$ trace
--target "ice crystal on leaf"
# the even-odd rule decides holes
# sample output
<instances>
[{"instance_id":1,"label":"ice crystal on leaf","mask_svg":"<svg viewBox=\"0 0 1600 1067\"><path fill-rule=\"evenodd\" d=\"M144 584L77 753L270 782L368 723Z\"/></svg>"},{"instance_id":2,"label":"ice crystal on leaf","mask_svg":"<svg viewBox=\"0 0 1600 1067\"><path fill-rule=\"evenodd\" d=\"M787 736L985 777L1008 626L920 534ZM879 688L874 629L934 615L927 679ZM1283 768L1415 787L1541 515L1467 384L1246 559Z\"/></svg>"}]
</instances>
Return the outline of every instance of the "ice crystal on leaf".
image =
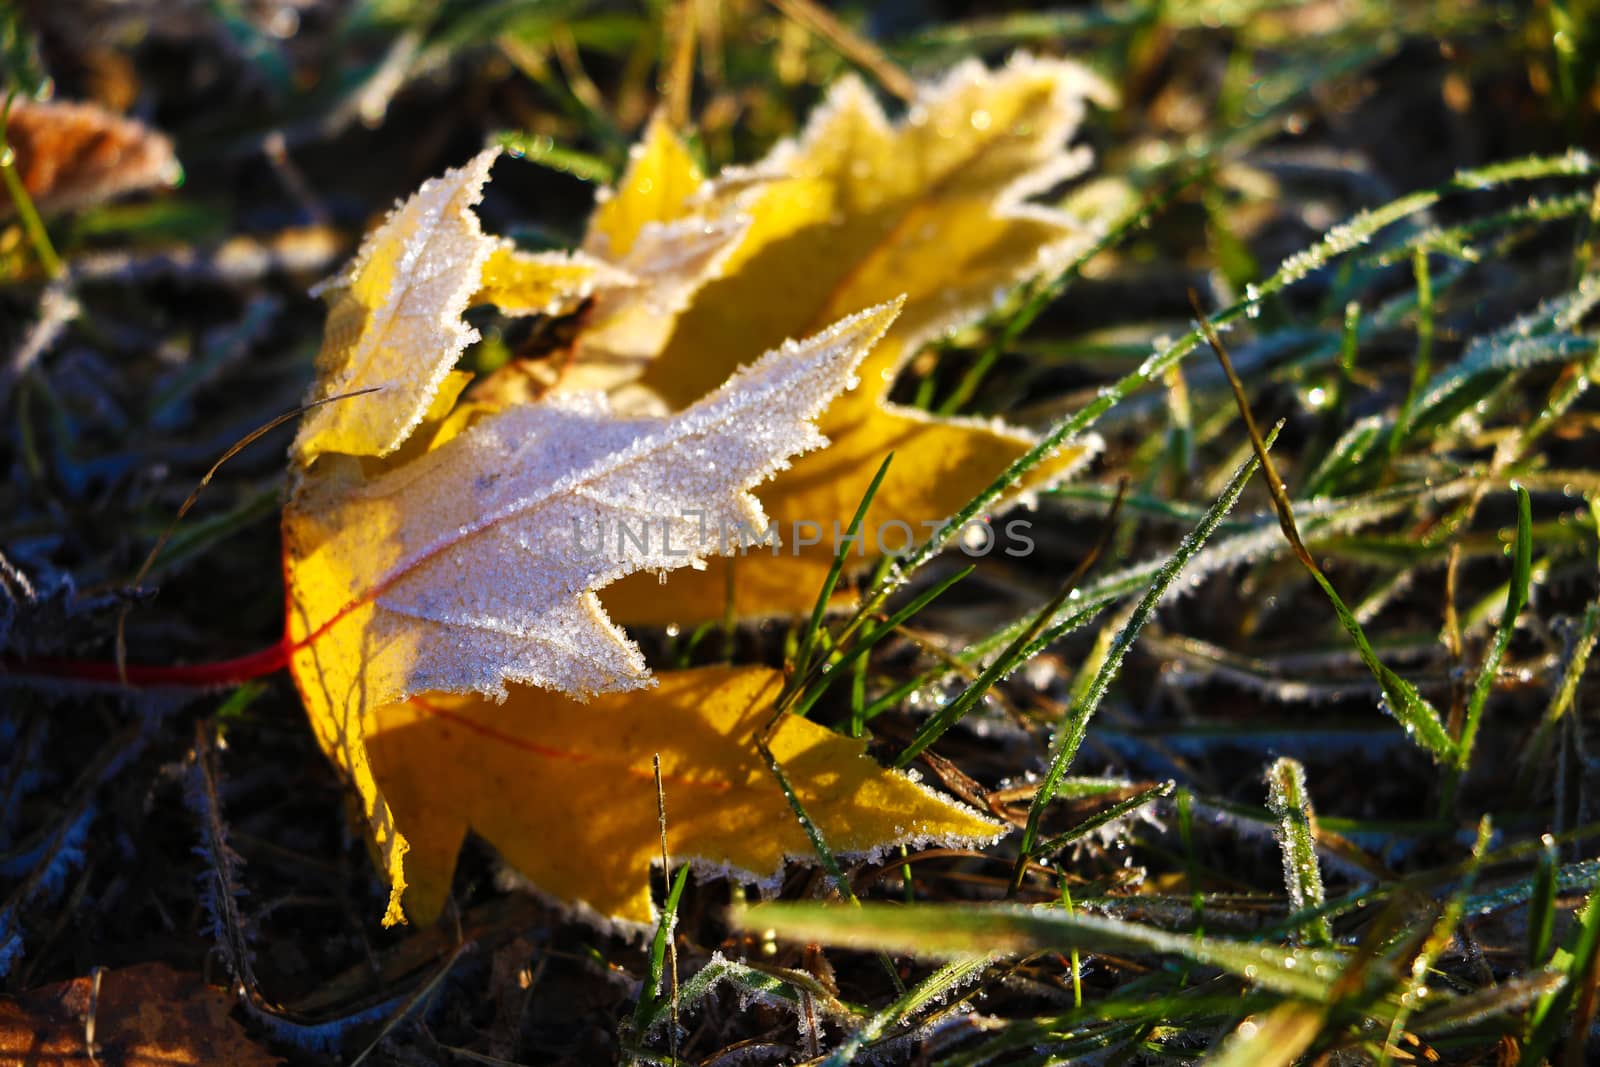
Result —
<instances>
[{"instance_id":1,"label":"ice crystal on leaf","mask_svg":"<svg viewBox=\"0 0 1600 1067\"><path fill-rule=\"evenodd\" d=\"M502 302L512 311L555 313L577 304L598 286L630 284L627 274L586 258L556 254L530 255L516 252L506 241L484 234L474 210L499 151L491 148L441 177L429 180L368 237L344 273L321 287L330 304L313 400L323 400L366 388L376 390L358 403L334 402L312 409L302 421L293 449L296 460L303 465L326 453L382 457L396 451L422 421L459 356L479 335L460 318L472 302Z\"/></svg>"},{"instance_id":2,"label":"ice crystal on leaf","mask_svg":"<svg viewBox=\"0 0 1600 1067\"><path fill-rule=\"evenodd\" d=\"M571 374L586 387L627 388L632 405L641 390L671 411L693 404L760 349L809 333L844 315L904 294L905 310L862 367L860 386L838 397L819 422L832 443L757 491L781 532L805 523L846 525L886 453L896 454L864 529L900 522L924 537L927 525L947 519L1035 444L1034 435L995 419L942 417L887 402L888 393L902 366L927 343L987 313L1020 283L1058 271L1093 242L1092 226L1036 198L1089 165L1088 152L1067 147L1091 100L1107 100L1107 89L1090 73L1071 62L1019 57L997 70L969 61L922 88L903 119L891 123L864 84L851 77L837 83L796 140L783 142L752 167L731 169L700 186L681 174L663 199L634 198L626 224L644 235L652 224L682 228L686 218L738 237L713 263L715 277L686 290L687 308L654 321L668 327L654 346L637 336L621 360L579 344ZM670 578L666 596L648 578L623 581L603 598L623 622L686 624L724 616L731 568L735 612L748 618L808 612L834 556L827 541L755 563L727 559ZM1039 465L1001 506L1067 477L1093 453L1097 441L1086 437ZM624 229L604 214L627 195L628 181L598 212L593 232Z\"/></svg>"},{"instance_id":3,"label":"ice crystal on leaf","mask_svg":"<svg viewBox=\"0 0 1600 1067\"><path fill-rule=\"evenodd\" d=\"M898 455L878 498L877 519L921 527L947 516L1032 445L1034 437L991 420L946 419L886 404L899 366L924 343L991 308L1017 282L1061 266L1088 235L1071 217L1029 200L1086 163L1062 147L1098 85L1077 66L1023 59L991 73L975 63L926 88L906 119L893 125L862 87L847 81L795 141L754 167L705 180L681 139L663 119L652 120L623 177L602 197L580 251L530 254L482 232L474 212L495 153L427 183L365 241L352 266L329 287L330 315L314 398L294 447L294 493L284 514L290 666L321 745L359 792L377 855L393 890L386 921L437 915L468 828L483 834L540 889L584 914L639 924L649 917L648 866L657 857L653 790L623 795L640 770L644 739L671 755L673 853L704 868L764 880L808 843L755 747L755 724L770 719L775 675L757 668L669 674L658 689L604 697L576 711L572 700L647 688L653 679L596 594L621 580L617 595L626 621L721 615L727 578L716 562L773 520L845 521L884 454ZM793 788L837 851L869 854L898 843L992 838L998 827L863 756L860 744L799 721L780 724L770 739ZM580 308L568 375L529 390L521 373L494 377L464 395L470 376L452 367L477 334L461 318L473 303L495 303L506 314L565 314ZM828 554L765 557L740 572L738 611L770 615L810 605ZM1019 493L1066 476L1093 447L1088 442L1056 454ZM584 861L560 863L539 842L572 838L564 852Z\"/></svg>"},{"instance_id":4,"label":"ice crystal on leaf","mask_svg":"<svg viewBox=\"0 0 1600 1067\"><path fill-rule=\"evenodd\" d=\"M746 491L800 452L823 443L810 420L851 378L858 361L897 313L892 303L852 317L805 341L785 343L686 412L666 418L622 419L610 414L602 397L515 407L490 415L421 456L370 477L354 459L327 457L303 476L284 517L290 665L321 743L356 783L396 894L388 917L398 919L405 845L368 763L365 741L377 708L431 691L504 697L507 681L547 687L579 696L646 685L650 677L634 644L608 620L592 591L631 571L689 566L734 543L723 531L766 523L759 505Z\"/></svg>"}]
</instances>

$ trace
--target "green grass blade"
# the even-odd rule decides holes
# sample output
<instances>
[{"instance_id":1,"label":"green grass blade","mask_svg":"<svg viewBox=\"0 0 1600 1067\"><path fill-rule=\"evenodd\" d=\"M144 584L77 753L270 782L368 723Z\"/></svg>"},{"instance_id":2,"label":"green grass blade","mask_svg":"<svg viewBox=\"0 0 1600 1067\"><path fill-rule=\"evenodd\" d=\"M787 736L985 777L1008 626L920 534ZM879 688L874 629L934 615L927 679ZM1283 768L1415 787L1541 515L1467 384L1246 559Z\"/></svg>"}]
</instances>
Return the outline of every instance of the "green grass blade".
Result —
<instances>
[{"instance_id":1,"label":"green grass blade","mask_svg":"<svg viewBox=\"0 0 1600 1067\"><path fill-rule=\"evenodd\" d=\"M1401 725L1407 735L1441 762L1448 762L1456 757L1457 747L1446 731L1437 709L1420 694L1416 687L1381 662L1358 621L1326 577L1318 570L1313 573L1313 577L1331 604L1342 626L1353 642L1363 663L1378 682L1383 692L1383 706Z\"/></svg>"},{"instance_id":2,"label":"green grass blade","mask_svg":"<svg viewBox=\"0 0 1600 1067\"><path fill-rule=\"evenodd\" d=\"M606 185L615 180L615 169L604 160L595 155L559 145L551 137L509 130L495 133L489 142L505 148L510 155L596 185Z\"/></svg>"},{"instance_id":3,"label":"green grass blade","mask_svg":"<svg viewBox=\"0 0 1600 1067\"><path fill-rule=\"evenodd\" d=\"M1484 706L1498 676L1499 668L1514 632L1516 621L1527 604L1532 567L1531 503L1528 491L1520 485L1514 485L1517 504L1517 527L1512 574L1499 626L1477 675L1464 718L1457 759L1457 771L1462 774L1468 768Z\"/></svg>"},{"instance_id":4,"label":"green grass blade","mask_svg":"<svg viewBox=\"0 0 1600 1067\"><path fill-rule=\"evenodd\" d=\"M837 860L818 827L806 811L787 776L764 740L757 740L759 751L780 788L791 810L810 842L817 857L841 898L849 902L856 902L856 898Z\"/></svg>"},{"instance_id":5,"label":"green grass blade","mask_svg":"<svg viewBox=\"0 0 1600 1067\"><path fill-rule=\"evenodd\" d=\"M872 1017L824 1061L822 1067L846 1067L869 1045L879 1040L892 1028L912 1018L924 1008L941 1005L950 999L954 993L976 980L995 961L993 956L979 956L949 962Z\"/></svg>"},{"instance_id":6,"label":"green grass blade","mask_svg":"<svg viewBox=\"0 0 1600 1067\"><path fill-rule=\"evenodd\" d=\"M770 903L732 914L735 927L770 930L789 940L939 957L1081 950L1175 958L1226 972L1264 989L1313 1001L1325 1001L1346 959L1342 953L1323 949L1302 949L1180 934L1125 921L1065 911L1057 906L995 905L894 905L869 902L857 908L831 907L814 903Z\"/></svg>"},{"instance_id":7,"label":"green grass blade","mask_svg":"<svg viewBox=\"0 0 1600 1067\"><path fill-rule=\"evenodd\" d=\"M1030 806L1012 883L1014 889L1019 883L1036 844L1042 814L1055 795L1055 789L1071 765L1086 734L1089 722L1120 668L1124 656L1170 586L1202 548L1224 516L1230 511L1259 462L1253 455L1242 464L1202 520L1155 575L1145 593L1115 638L1104 660L1082 699L1074 702L1067 711L1067 720L1054 742L1050 766ZM1269 448L1276 429L1267 442Z\"/></svg>"},{"instance_id":8,"label":"green grass blade","mask_svg":"<svg viewBox=\"0 0 1600 1067\"><path fill-rule=\"evenodd\" d=\"M1412 415L1431 370L1435 332L1434 293L1426 250L1419 248L1413 253L1413 269L1417 299L1417 345L1411 381L1396 421L1399 427L1406 428L1412 424ZM1391 465L1406 435L1402 432L1390 434L1388 444L1388 460Z\"/></svg>"},{"instance_id":9,"label":"green grass blade","mask_svg":"<svg viewBox=\"0 0 1600 1067\"><path fill-rule=\"evenodd\" d=\"M15 154L6 139L6 130L16 93L14 89L7 92L4 103L0 108L0 178L3 182L11 204L42 268L49 278L59 278L64 274L65 268L51 241L41 217L18 172Z\"/></svg>"},{"instance_id":10,"label":"green grass blade","mask_svg":"<svg viewBox=\"0 0 1600 1067\"><path fill-rule=\"evenodd\" d=\"M1556 907L1559 854L1553 841L1549 841L1540 856L1532 897L1529 902L1527 916L1528 938L1528 963L1530 968L1541 966L1549 961L1553 942Z\"/></svg>"},{"instance_id":11,"label":"green grass blade","mask_svg":"<svg viewBox=\"0 0 1600 1067\"><path fill-rule=\"evenodd\" d=\"M932 585L865 634L839 659L826 665L827 671L799 696L791 710L792 714L805 715L838 678L848 675L856 660L864 656L882 639L890 634L950 588L967 577L976 569L976 565L968 565Z\"/></svg>"},{"instance_id":12,"label":"green grass blade","mask_svg":"<svg viewBox=\"0 0 1600 1067\"><path fill-rule=\"evenodd\" d=\"M1482 262L1486 252L1473 244L1475 239L1531 223L1550 222L1578 218L1587 213L1592 201L1588 191L1553 197L1531 197L1525 202L1500 211L1474 218L1458 225L1425 228L1406 241L1370 257L1368 262L1374 266L1385 266L1404 261L1419 250L1439 253L1472 263Z\"/></svg>"},{"instance_id":13,"label":"green grass blade","mask_svg":"<svg viewBox=\"0 0 1600 1067\"><path fill-rule=\"evenodd\" d=\"M1213 324L1203 314L1199 316L1199 326L1218 359L1229 382L1238 409L1261 467L1283 535L1301 564L1328 598L1345 630L1356 645L1360 658L1379 682L1389 711L1400 721L1408 736L1429 750L1439 762L1449 762L1455 753L1455 745L1445 729L1438 713L1412 686L1379 660L1354 613L1348 609L1306 546L1295 519L1287 488L1277 472L1252 413L1243 384ZM1191 292L1198 313L1198 298Z\"/></svg>"},{"instance_id":14,"label":"green grass blade","mask_svg":"<svg viewBox=\"0 0 1600 1067\"><path fill-rule=\"evenodd\" d=\"M827 843L820 829L809 815L767 742L766 737L758 737L756 744L760 753L812 847L815 854L828 875L841 899L859 907L859 902L836 857ZM881 960L885 971L897 989L903 989L897 971L886 957Z\"/></svg>"},{"instance_id":15,"label":"green grass blade","mask_svg":"<svg viewBox=\"0 0 1600 1067\"><path fill-rule=\"evenodd\" d=\"M923 726L896 759L895 766L904 770L921 753L958 722L980 701L995 684L1015 670L1025 659L1026 647L1048 623L1074 590L1076 583L1069 582L1042 608L1031 625L953 701L938 710Z\"/></svg>"},{"instance_id":16,"label":"green grass blade","mask_svg":"<svg viewBox=\"0 0 1600 1067\"><path fill-rule=\"evenodd\" d=\"M1418 398L1408 417L1399 422L1398 436L1406 438L1455 418L1504 382L1509 374L1546 364L1570 362L1596 352L1596 339L1569 332L1600 302L1600 286L1587 285L1546 303L1508 324L1471 342L1460 359L1434 376Z\"/></svg>"},{"instance_id":17,"label":"green grass blade","mask_svg":"<svg viewBox=\"0 0 1600 1067\"><path fill-rule=\"evenodd\" d=\"M1298 1001L1289 1001L1281 1004L1260 1019L1248 1019L1232 1032L1215 1054L1205 1061L1206 1067L1286 1067L1295 1062L1317 1037L1326 1022L1326 1010L1317 1005Z\"/></svg>"},{"instance_id":18,"label":"green grass blade","mask_svg":"<svg viewBox=\"0 0 1600 1067\"><path fill-rule=\"evenodd\" d=\"M710 959L693 975L683 982L679 992L680 1007L690 1011L704 1002L719 985L727 984L735 988L740 997L753 1001L782 1004L792 1009L798 1009L801 990L795 985L776 976L743 963L725 958L719 953L713 953ZM662 1000L636 1030L636 1036L641 1040L668 1019L669 1002ZM803 991L814 996L827 994L819 984Z\"/></svg>"},{"instance_id":19,"label":"green grass blade","mask_svg":"<svg viewBox=\"0 0 1600 1067\"><path fill-rule=\"evenodd\" d=\"M1579 1008L1579 994L1586 991L1592 1007L1593 985L1600 960L1600 888L1590 894L1578 917L1578 922L1552 960L1552 968L1568 978L1561 989L1542 998L1531 1011L1528 1037L1523 1046L1521 1062L1538 1064L1551 1057L1556 1044L1569 1029L1575 1009ZM1582 1062L1581 1057L1568 1060L1575 1065Z\"/></svg>"},{"instance_id":20,"label":"green grass blade","mask_svg":"<svg viewBox=\"0 0 1600 1067\"><path fill-rule=\"evenodd\" d=\"M1138 793L1105 809L1071 829L1049 839L1038 846L1035 855L1047 856L1080 840L1092 833L1174 793L1177 783L1173 780L1168 780Z\"/></svg>"},{"instance_id":21,"label":"green grass blade","mask_svg":"<svg viewBox=\"0 0 1600 1067\"><path fill-rule=\"evenodd\" d=\"M1535 779L1544 773L1555 728L1573 706L1577 691L1600 633L1600 595L1588 604L1571 643L1562 677L1553 694L1534 736L1523 753L1520 776L1524 789ZM1592 513L1596 510L1591 497L1587 502Z\"/></svg>"},{"instance_id":22,"label":"green grass blade","mask_svg":"<svg viewBox=\"0 0 1600 1067\"><path fill-rule=\"evenodd\" d=\"M1275 831L1281 852L1290 906L1297 911L1322 908L1326 902L1314 836L1315 818L1306 784L1304 768L1299 762L1288 758L1281 758L1272 765L1267 774L1269 807L1276 822ZM1331 927L1326 914L1319 914L1303 927L1301 931L1308 944L1326 946L1332 943Z\"/></svg>"},{"instance_id":23,"label":"green grass blade","mask_svg":"<svg viewBox=\"0 0 1600 1067\"><path fill-rule=\"evenodd\" d=\"M690 864L683 864L675 875L651 945L648 972L641 986L639 997L632 1017L634 1033L642 1036L656 1015L669 1006L671 994L665 987L664 975L669 943L676 921L677 911L690 869Z\"/></svg>"},{"instance_id":24,"label":"green grass blade","mask_svg":"<svg viewBox=\"0 0 1600 1067\"><path fill-rule=\"evenodd\" d=\"M828 573L821 587L799 644L799 650L795 659L795 677L804 676L810 669L817 635L842 572L845 560L851 547L857 544L862 524L894 457L892 451L884 459L862 497L836 552Z\"/></svg>"}]
</instances>

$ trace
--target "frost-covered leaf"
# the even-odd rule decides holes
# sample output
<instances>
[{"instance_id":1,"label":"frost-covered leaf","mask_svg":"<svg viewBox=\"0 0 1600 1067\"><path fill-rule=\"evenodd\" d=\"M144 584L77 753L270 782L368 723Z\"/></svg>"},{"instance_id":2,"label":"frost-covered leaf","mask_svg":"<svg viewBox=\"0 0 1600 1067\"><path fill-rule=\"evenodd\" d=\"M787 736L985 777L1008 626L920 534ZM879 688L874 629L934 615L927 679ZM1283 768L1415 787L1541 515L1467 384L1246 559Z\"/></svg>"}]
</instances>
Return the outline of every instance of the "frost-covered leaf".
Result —
<instances>
[{"instance_id":1,"label":"frost-covered leaf","mask_svg":"<svg viewBox=\"0 0 1600 1067\"><path fill-rule=\"evenodd\" d=\"M460 318L478 288L482 270L500 242L484 234L473 210L499 150L490 148L459 168L426 182L365 240L356 258L327 290L330 305L312 398L318 400L376 386L376 392L316 407L302 420L292 452L302 466L325 453L383 457L397 449L419 424L461 352L479 335Z\"/></svg>"},{"instance_id":2,"label":"frost-covered leaf","mask_svg":"<svg viewBox=\"0 0 1600 1067\"><path fill-rule=\"evenodd\" d=\"M674 862L692 861L704 872L727 872L751 881L773 881L786 858L811 859L811 845L754 743L770 717L783 675L767 668L712 667L661 674L658 686L642 692L605 695L585 705L545 690L517 687L503 706L479 698L429 694L377 710L368 740L374 774L407 838L405 908L410 918L425 923L437 916L448 894L458 851L469 828L486 838L538 891L591 915L641 924L653 920L648 872L661 858L652 757L661 754L669 846ZM877 852L922 840L967 845L994 839L1001 826L865 757L865 744L791 715L775 732L770 746L808 814L835 853Z\"/></svg>"},{"instance_id":3,"label":"frost-covered leaf","mask_svg":"<svg viewBox=\"0 0 1600 1067\"><path fill-rule=\"evenodd\" d=\"M614 391L635 381L665 344L678 317L699 289L720 274L725 261L742 239L750 221L728 197L709 205L701 201L707 185L689 150L664 117L657 114L630 153L629 165L615 187L601 191L578 258L585 262L610 264L616 276L631 279L631 283L600 286L558 380L532 379L516 364L475 388L474 401L501 406L526 401L553 387L565 392ZM500 302L504 308L510 287L502 285ZM615 396L621 407L642 407Z\"/></svg>"},{"instance_id":4,"label":"frost-covered leaf","mask_svg":"<svg viewBox=\"0 0 1600 1067\"><path fill-rule=\"evenodd\" d=\"M483 266L480 287L471 302L475 304L492 304L508 315L557 315L569 311L596 292L633 287L635 281L628 273L582 253L545 252L535 253L519 251L509 239L498 243Z\"/></svg>"},{"instance_id":5,"label":"frost-covered leaf","mask_svg":"<svg viewBox=\"0 0 1600 1067\"><path fill-rule=\"evenodd\" d=\"M556 314L566 312L599 290L628 288L634 281L628 273L584 254L519 252L509 241L484 234L474 210L499 150L489 148L461 167L426 182L368 237L353 262L325 289L330 305L312 399L321 399L375 387L377 391L317 407L303 419L292 453L302 466L324 453L383 457L398 450L427 416L455 362L478 335L460 316L473 303L496 303L509 314Z\"/></svg>"},{"instance_id":6,"label":"frost-covered leaf","mask_svg":"<svg viewBox=\"0 0 1600 1067\"><path fill-rule=\"evenodd\" d=\"M887 392L904 361L927 342L984 313L1020 282L1061 267L1092 240L1089 229L1068 214L1027 199L1086 167L1087 153L1063 148L1101 84L1076 64L1023 58L993 72L971 62L924 89L903 120L891 124L863 84L851 78L838 83L797 140L783 143L756 167L731 174L695 199L702 216L749 216L743 239L721 265L721 276L697 291L658 356L644 363L641 382L674 409L694 402L748 357L750 342L767 346L869 305L906 293L906 310L862 370L863 384L835 402L821 420L832 446L799 463L760 492L784 536L799 522L844 526L887 451L897 455L864 527L870 532L903 522L918 539L979 492L1034 443L1032 435L994 420L944 419L887 403ZM802 612L809 608L834 552L825 541L813 548L674 576L666 596L647 581L625 581L605 597L618 618L640 622L689 622L723 616L730 566L735 566L735 610L743 617ZM1060 480L1087 456L1088 442L1065 450L1033 472L1026 489Z\"/></svg>"},{"instance_id":7,"label":"frost-covered leaf","mask_svg":"<svg viewBox=\"0 0 1600 1067\"><path fill-rule=\"evenodd\" d=\"M606 389L635 380L666 343L679 316L702 287L721 274L727 259L741 242L750 222L735 202L701 203L708 185L686 146L663 115L655 116L630 154L630 164L616 187L602 192L583 244L589 255L607 257L642 280L629 291L608 292L598 299L576 344L572 367L561 384L566 391Z\"/></svg>"},{"instance_id":8,"label":"frost-covered leaf","mask_svg":"<svg viewBox=\"0 0 1600 1067\"><path fill-rule=\"evenodd\" d=\"M173 184L182 173L169 138L159 132L93 104L67 101L47 102L16 101L6 120L5 137L24 187L40 211L47 214L89 206L128 192ZM0 196L0 219L10 216L14 210L8 196Z\"/></svg>"},{"instance_id":9,"label":"frost-covered leaf","mask_svg":"<svg viewBox=\"0 0 1600 1067\"><path fill-rule=\"evenodd\" d=\"M583 244L586 251L618 263L628 257L644 233L693 215L692 201L705 181L688 148L662 113L653 116L638 144L630 150L628 166L617 185L601 192Z\"/></svg>"},{"instance_id":10,"label":"frost-covered leaf","mask_svg":"<svg viewBox=\"0 0 1600 1067\"><path fill-rule=\"evenodd\" d=\"M847 385L864 354L895 318L899 304L888 304L844 320L803 342L787 342L683 413L665 418L618 419L599 396L514 407L484 417L429 452L368 478L354 459L323 463L303 478L284 515L290 665L322 745L357 785L398 897L404 844L369 768L363 738L372 709L430 691L505 696L507 682L546 687L581 696L646 685L649 676L637 648L608 619L593 591L633 571L681 568L737 546L737 530L765 525L761 506L747 491L796 455L824 443L811 421Z\"/></svg>"},{"instance_id":11,"label":"frost-covered leaf","mask_svg":"<svg viewBox=\"0 0 1600 1067\"><path fill-rule=\"evenodd\" d=\"M721 273L723 261L747 228L748 220L739 216L645 227L623 261L624 267L642 281L631 288L614 288L599 294L574 345L572 362L558 384L561 391L615 391L636 382L643 370L660 352L678 319L698 290Z\"/></svg>"}]
</instances>

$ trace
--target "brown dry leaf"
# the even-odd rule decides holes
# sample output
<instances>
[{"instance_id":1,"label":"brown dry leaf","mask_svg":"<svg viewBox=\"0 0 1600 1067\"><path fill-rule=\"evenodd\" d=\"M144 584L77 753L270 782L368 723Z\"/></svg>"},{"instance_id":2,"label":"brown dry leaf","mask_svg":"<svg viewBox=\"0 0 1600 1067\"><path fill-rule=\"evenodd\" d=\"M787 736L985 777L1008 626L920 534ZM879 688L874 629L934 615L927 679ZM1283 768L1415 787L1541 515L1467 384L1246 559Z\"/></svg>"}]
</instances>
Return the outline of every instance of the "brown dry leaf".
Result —
<instances>
[{"instance_id":1,"label":"brown dry leaf","mask_svg":"<svg viewBox=\"0 0 1600 1067\"><path fill-rule=\"evenodd\" d=\"M732 566L735 614L744 617L802 613L810 608L833 557L830 526L844 527L883 458L892 449L896 458L867 519L868 547L893 550L957 511L1035 443L1033 435L993 420L941 418L886 402L888 390L903 363L923 345L984 313L1021 281L1059 269L1093 240L1089 228L1064 212L1027 199L1085 168L1088 154L1063 147L1103 85L1082 68L1062 61L1019 58L996 71L968 62L923 90L902 121L891 124L863 84L852 78L839 82L797 140L779 145L756 167L734 173L698 197L703 217L748 216L748 227L716 279L698 290L657 356L644 362L640 382L674 410L694 401L745 361L751 342L766 346L868 305L905 294L905 311L862 369L863 385L837 399L820 421L831 447L796 463L759 492L783 540L791 542L798 523L814 524L825 536L813 547L740 561L713 561L705 570L674 575L665 594L648 579L627 579L605 595L617 618L635 623L690 623L723 617ZM1092 453L1093 440L1066 447L1032 472L1018 492L1035 490L1064 478Z\"/></svg>"},{"instance_id":2,"label":"brown dry leaf","mask_svg":"<svg viewBox=\"0 0 1600 1067\"><path fill-rule=\"evenodd\" d=\"M198 976L181 974L160 963L150 963L101 972L97 988L93 975L33 990L16 997L0 997L0 1067L40 1067L59 1064L79 1064L109 1067L274 1067L284 1062L250 1040L242 1026L230 1016L234 1001L226 991L205 984ZM86 1044L86 1027L93 1018L95 1050Z\"/></svg>"},{"instance_id":3,"label":"brown dry leaf","mask_svg":"<svg viewBox=\"0 0 1600 1067\"><path fill-rule=\"evenodd\" d=\"M486 838L538 891L589 917L641 925L655 919L648 874L661 858L652 758L661 755L670 853L675 863L691 861L701 872L772 884L788 858L815 859L812 846L755 744L784 680L780 672L760 667L710 667L663 673L652 690L605 695L583 704L546 690L517 686L501 706L474 696L428 694L378 710L368 738L374 774L410 842L404 905L412 919L431 923L447 899L458 852L469 828ZM864 743L791 715L775 731L769 747L831 850L846 857L933 841L957 847L991 842L1004 827L866 757Z\"/></svg>"},{"instance_id":4,"label":"brown dry leaf","mask_svg":"<svg viewBox=\"0 0 1600 1067\"><path fill-rule=\"evenodd\" d=\"M5 134L25 189L41 213L51 214L92 205L132 191L176 184L182 173L169 139L162 133L88 103L16 101L6 121ZM0 195L0 218L15 211L8 198Z\"/></svg>"}]
</instances>

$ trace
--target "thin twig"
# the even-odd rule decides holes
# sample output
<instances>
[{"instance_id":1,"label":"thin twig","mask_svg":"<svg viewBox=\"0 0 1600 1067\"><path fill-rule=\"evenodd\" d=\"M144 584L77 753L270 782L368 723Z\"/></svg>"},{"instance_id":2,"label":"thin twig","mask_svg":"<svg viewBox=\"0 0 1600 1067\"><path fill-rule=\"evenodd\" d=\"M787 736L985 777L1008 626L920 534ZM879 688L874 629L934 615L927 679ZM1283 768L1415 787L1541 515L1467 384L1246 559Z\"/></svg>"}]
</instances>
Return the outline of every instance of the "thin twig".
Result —
<instances>
[{"instance_id":1,"label":"thin twig","mask_svg":"<svg viewBox=\"0 0 1600 1067\"><path fill-rule=\"evenodd\" d=\"M372 386L313 401L279 415L251 431L228 448L212 465L187 497L146 557L130 584L136 587L145 579L179 524L196 502L200 494L210 482L222 465L266 434L304 413L327 404L379 391L384 386ZM120 609L116 627L114 660L119 681L124 687L129 684L126 657L125 624L133 603L127 602Z\"/></svg>"}]
</instances>

